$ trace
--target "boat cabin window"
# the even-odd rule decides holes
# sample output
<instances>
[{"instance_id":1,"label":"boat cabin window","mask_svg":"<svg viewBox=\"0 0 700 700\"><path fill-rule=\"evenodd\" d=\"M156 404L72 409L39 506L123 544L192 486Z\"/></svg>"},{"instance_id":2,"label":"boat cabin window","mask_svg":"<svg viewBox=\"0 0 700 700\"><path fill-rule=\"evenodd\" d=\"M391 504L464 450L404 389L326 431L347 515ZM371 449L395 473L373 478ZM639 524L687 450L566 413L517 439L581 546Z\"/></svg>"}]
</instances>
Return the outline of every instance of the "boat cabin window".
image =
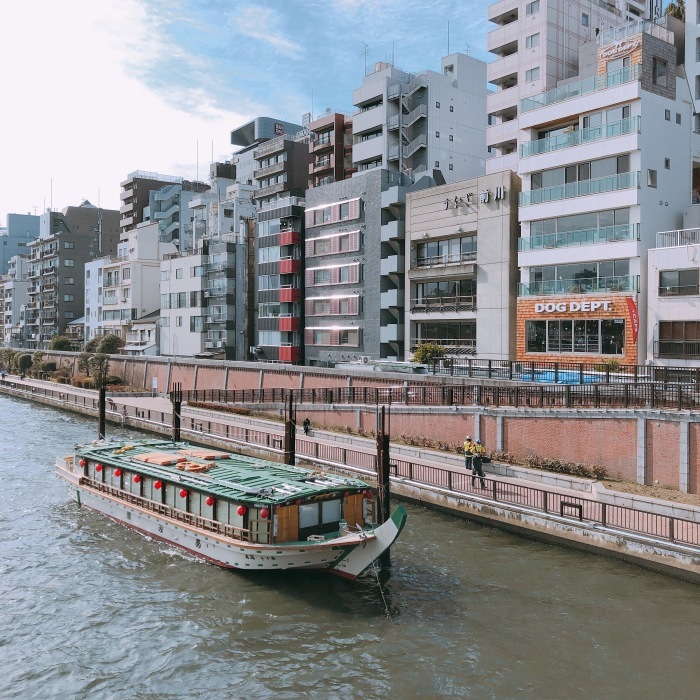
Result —
<instances>
[{"instance_id":1,"label":"boat cabin window","mask_svg":"<svg viewBox=\"0 0 700 700\"><path fill-rule=\"evenodd\" d=\"M317 503L305 504L299 505L299 539L303 540L312 535L321 535L327 533L338 531L338 524L341 517L341 499L335 499Z\"/></svg>"}]
</instances>

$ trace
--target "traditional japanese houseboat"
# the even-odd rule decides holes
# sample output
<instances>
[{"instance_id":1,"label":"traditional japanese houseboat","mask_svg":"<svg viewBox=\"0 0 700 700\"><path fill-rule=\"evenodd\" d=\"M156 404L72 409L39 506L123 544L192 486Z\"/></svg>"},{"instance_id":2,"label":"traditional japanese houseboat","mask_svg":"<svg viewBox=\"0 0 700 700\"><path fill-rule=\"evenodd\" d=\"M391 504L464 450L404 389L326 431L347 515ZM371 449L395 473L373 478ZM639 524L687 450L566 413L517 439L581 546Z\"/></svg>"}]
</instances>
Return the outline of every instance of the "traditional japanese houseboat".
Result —
<instances>
[{"instance_id":1,"label":"traditional japanese houseboat","mask_svg":"<svg viewBox=\"0 0 700 700\"><path fill-rule=\"evenodd\" d=\"M366 482L313 469L287 465L232 453L160 440L149 440L133 442L99 442L77 447L74 454L57 461L57 474L68 482L79 504L154 538L176 546L219 566L245 570L322 569L353 580L393 544L404 526L407 514L401 505L383 525L376 524L376 506L371 490Z\"/></svg>"}]
</instances>

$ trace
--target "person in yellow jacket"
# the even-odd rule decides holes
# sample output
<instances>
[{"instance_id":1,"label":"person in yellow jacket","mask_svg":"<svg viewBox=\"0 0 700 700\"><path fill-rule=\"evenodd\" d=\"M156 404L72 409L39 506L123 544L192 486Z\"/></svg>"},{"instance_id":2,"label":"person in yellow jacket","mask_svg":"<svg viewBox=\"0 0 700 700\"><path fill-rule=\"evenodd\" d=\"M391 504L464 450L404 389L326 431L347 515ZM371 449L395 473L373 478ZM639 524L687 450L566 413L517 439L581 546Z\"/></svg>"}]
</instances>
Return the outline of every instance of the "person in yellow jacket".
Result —
<instances>
[{"instance_id":1,"label":"person in yellow jacket","mask_svg":"<svg viewBox=\"0 0 700 700\"><path fill-rule=\"evenodd\" d=\"M484 473L482 467L482 459L486 452L484 447L479 439L477 439L472 446L472 472L471 485L474 487L477 474L479 476L481 488L484 489L485 487Z\"/></svg>"},{"instance_id":2,"label":"person in yellow jacket","mask_svg":"<svg viewBox=\"0 0 700 700\"><path fill-rule=\"evenodd\" d=\"M465 469L470 470L472 467L472 458L474 453L473 450L474 444L470 435L468 435L465 440L463 446L465 462Z\"/></svg>"}]
</instances>

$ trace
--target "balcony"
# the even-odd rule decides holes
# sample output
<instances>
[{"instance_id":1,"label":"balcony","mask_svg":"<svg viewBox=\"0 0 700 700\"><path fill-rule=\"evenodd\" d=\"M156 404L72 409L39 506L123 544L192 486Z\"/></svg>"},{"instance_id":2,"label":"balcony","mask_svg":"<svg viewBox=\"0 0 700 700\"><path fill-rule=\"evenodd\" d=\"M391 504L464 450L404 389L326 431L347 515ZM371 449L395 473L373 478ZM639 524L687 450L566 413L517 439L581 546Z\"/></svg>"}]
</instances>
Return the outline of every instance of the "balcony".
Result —
<instances>
[{"instance_id":1,"label":"balcony","mask_svg":"<svg viewBox=\"0 0 700 700\"><path fill-rule=\"evenodd\" d=\"M583 196L593 195L620 190L639 188L640 182L640 171L624 173L544 188L520 193L519 198L519 206L527 206Z\"/></svg>"},{"instance_id":2,"label":"balcony","mask_svg":"<svg viewBox=\"0 0 700 700\"><path fill-rule=\"evenodd\" d=\"M656 248L674 247L700 244L700 229L687 229L658 232L656 238Z\"/></svg>"},{"instance_id":3,"label":"balcony","mask_svg":"<svg viewBox=\"0 0 700 700\"><path fill-rule=\"evenodd\" d=\"M380 326L380 343L397 343L403 341L403 324L392 324Z\"/></svg>"},{"instance_id":4,"label":"balcony","mask_svg":"<svg viewBox=\"0 0 700 700\"><path fill-rule=\"evenodd\" d=\"M48 248L50 249L42 250L41 253L41 257L44 258L52 257L57 255L58 253L58 249L56 248Z\"/></svg>"},{"instance_id":5,"label":"balcony","mask_svg":"<svg viewBox=\"0 0 700 700\"><path fill-rule=\"evenodd\" d=\"M207 324L218 324L225 323L227 319L226 315L211 315L206 317Z\"/></svg>"},{"instance_id":6,"label":"balcony","mask_svg":"<svg viewBox=\"0 0 700 700\"><path fill-rule=\"evenodd\" d=\"M450 296L424 297L411 299L410 311L413 313L428 313L435 312L439 313L450 312L474 312L477 308L477 300L476 296L467 296L454 295Z\"/></svg>"},{"instance_id":7,"label":"balcony","mask_svg":"<svg viewBox=\"0 0 700 700\"><path fill-rule=\"evenodd\" d=\"M639 80L641 69L640 63L600 76L593 76L580 81L552 89L522 100L520 108L521 114L587 94L618 87L623 84Z\"/></svg>"},{"instance_id":8,"label":"balcony","mask_svg":"<svg viewBox=\"0 0 700 700\"><path fill-rule=\"evenodd\" d=\"M32 286L28 288L27 292L29 295L33 295L38 294L41 292L41 287L37 286Z\"/></svg>"},{"instance_id":9,"label":"balcony","mask_svg":"<svg viewBox=\"0 0 700 700\"><path fill-rule=\"evenodd\" d=\"M211 287L204 290L204 298L210 298L221 297L225 296L229 293L227 287L223 286L218 286L214 287Z\"/></svg>"},{"instance_id":10,"label":"balcony","mask_svg":"<svg viewBox=\"0 0 700 700\"><path fill-rule=\"evenodd\" d=\"M279 260L279 274L298 274L301 270L301 260L294 258L284 258Z\"/></svg>"},{"instance_id":11,"label":"balcony","mask_svg":"<svg viewBox=\"0 0 700 700\"><path fill-rule=\"evenodd\" d=\"M256 179L262 179L271 175L283 172L285 168L286 161L282 161L253 171L253 177Z\"/></svg>"},{"instance_id":12,"label":"balcony","mask_svg":"<svg viewBox=\"0 0 700 700\"><path fill-rule=\"evenodd\" d=\"M256 148L253 154L254 159L261 159L271 154L284 150L286 141L292 140L292 138L288 136L278 136L263 143Z\"/></svg>"},{"instance_id":13,"label":"balcony","mask_svg":"<svg viewBox=\"0 0 700 700\"><path fill-rule=\"evenodd\" d=\"M297 302L301 301L301 292L300 288L296 287L282 287L279 291L279 301L287 303L290 302Z\"/></svg>"},{"instance_id":14,"label":"balcony","mask_svg":"<svg viewBox=\"0 0 700 700\"><path fill-rule=\"evenodd\" d=\"M285 191L288 186L286 182L282 182L255 190L253 193L253 199L263 199Z\"/></svg>"},{"instance_id":15,"label":"balcony","mask_svg":"<svg viewBox=\"0 0 700 700\"><path fill-rule=\"evenodd\" d=\"M696 360L700 359L700 341L684 340L662 340L660 341L654 341L654 356L660 358L667 358Z\"/></svg>"},{"instance_id":16,"label":"balcony","mask_svg":"<svg viewBox=\"0 0 700 700\"><path fill-rule=\"evenodd\" d=\"M279 246L290 245L297 245L301 244L301 232L294 230L288 230L279 232Z\"/></svg>"},{"instance_id":17,"label":"balcony","mask_svg":"<svg viewBox=\"0 0 700 700\"><path fill-rule=\"evenodd\" d=\"M297 346L288 345L284 346L284 345L279 347L278 353L279 361L286 362L295 363L301 361L301 348Z\"/></svg>"},{"instance_id":18,"label":"balcony","mask_svg":"<svg viewBox=\"0 0 700 700\"><path fill-rule=\"evenodd\" d=\"M380 273L382 276L404 274L404 256L400 255L392 255L381 260L380 267Z\"/></svg>"},{"instance_id":19,"label":"balcony","mask_svg":"<svg viewBox=\"0 0 700 700\"><path fill-rule=\"evenodd\" d=\"M298 316L280 316L278 320L279 326L279 331L284 332L299 332L301 329L301 318Z\"/></svg>"},{"instance_id":20,"label":"balcony","mask_svg":"<svg viewBox=\"0 0 700 700\"><path fill-rule=\"evenodd\" d=\"M58 267L54 265L55 266L50 266L42 270L41 273L43 276L47 276L57 274Z\"/></svg>"},{"instance_id":21,"label":"balcony","mask_svg":"<svg viewBox=\"0 0 700 700\"><path fill-rule=\"evenodd\" d=\"M545 249L561 248L586 245L594 245L612 242L629 241L636 241L640 239L640 224L625 224L616 226L573 231L562 233L538 235L519 239L518 244L520 252Z\"/></svg>"},{"instance_id":22,"label":"balcony","mask_svg":"<svg viewBox=\"0 0 700 700\"><path fill-rule=\"evenodd\" d=\"M102 304L106 306L107 305L115 305L119 303L119 298L115 296L114 297L110 296L110 297L105 296L103 299Z\"/></svg>"},{"instance_id":23,"label":"balcony","mask_svg":"<svg viewBox=\"0 0 700 700\"><path fill-rule=\"evenodd\" d=\"M694 296L700 295L700 288L698 284L691 285L659 287L658 292L658 297Z\"/></svg>"},{"instance_id":24,"label":"balcony","mask_svg":"<svg viewBox=\"0 0 700 700\"><path fill-rule=\"evenodd\" d=\"M529 142L521 145L521 157L525 158L567 148L633 133L641 134L641 117L637 116L608 124L574 131L564 134Z\"/></svg>"},{"instance_id":25,"label":"balcony","mask_svg":"<svg viewBox=\"0 0 700 700\"><path fill-rule=\"evenodd\" d=\"M588 294L620 292L639 292L639 276L612 276L607 277L576 279L563 279L532 282L528 284L522 283L518 285L518 297L533 296L581 294Z\"/></svg>"},{"instance_id":26,"label":"balcony","mask_svg":"<svg viewBox=\"0 0 700 700\"><path fill-rule=\"evenodd\" d=\"M442 266L443 265L475 262L477 256L476 251L471 251L464 253L445 254L436 256L417 258L416 265L419 268Z\"/></svg>"}]
</instances>

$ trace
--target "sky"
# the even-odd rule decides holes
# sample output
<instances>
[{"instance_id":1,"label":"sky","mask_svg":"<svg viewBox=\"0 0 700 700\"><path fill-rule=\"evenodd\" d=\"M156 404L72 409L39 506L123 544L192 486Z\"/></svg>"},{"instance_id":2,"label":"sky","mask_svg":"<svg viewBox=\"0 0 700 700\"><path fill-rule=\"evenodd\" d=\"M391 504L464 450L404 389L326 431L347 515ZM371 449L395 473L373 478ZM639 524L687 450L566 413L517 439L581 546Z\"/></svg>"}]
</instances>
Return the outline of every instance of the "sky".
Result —
<instances>
[{"instance_id":1,"label":"sky","mask_svg":"<svg viewBox=\"0 0 700 700\"><path fill-rule=\"evenodd\" d=\"M101 207L119 209L120 182L136 170L207 180L210 161L231 158L230 131L257 116L268 116L299 123L304 112L352 111L352 90L361 85L366 65L392 60L397 67L410 72L440 69L440 58L449 52L461 50L488 62L486 2L473 0L297 0L27 0L4 5L0 30L0 225L6 225L7 213L34 214L80 204L85 199Z\"/></svg>"}]
</instances>

